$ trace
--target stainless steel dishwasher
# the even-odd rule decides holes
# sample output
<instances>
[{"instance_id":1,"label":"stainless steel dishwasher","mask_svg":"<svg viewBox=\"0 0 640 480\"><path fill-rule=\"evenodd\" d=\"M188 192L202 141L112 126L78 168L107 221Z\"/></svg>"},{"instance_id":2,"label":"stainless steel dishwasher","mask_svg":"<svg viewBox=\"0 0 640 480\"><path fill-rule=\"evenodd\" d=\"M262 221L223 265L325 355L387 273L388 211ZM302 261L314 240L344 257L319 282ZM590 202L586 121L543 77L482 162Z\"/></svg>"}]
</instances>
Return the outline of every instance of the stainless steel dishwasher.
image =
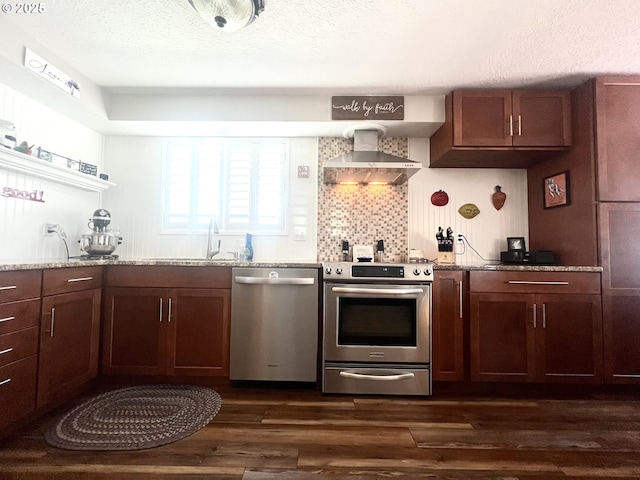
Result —
<instances>
[{"instance_id":1,"label":"stainless steel dishwasher","mask_svg":"<svg viewBox=\"0 0 640 480\"><path fill-rule=\"evenodd\" d=\"M317 370L319 299L318 269L310 268L282 268L253 267L232 269L233 282L232 287L230 365L230 380L316 382Z\"/></svg>"}]
</instances>

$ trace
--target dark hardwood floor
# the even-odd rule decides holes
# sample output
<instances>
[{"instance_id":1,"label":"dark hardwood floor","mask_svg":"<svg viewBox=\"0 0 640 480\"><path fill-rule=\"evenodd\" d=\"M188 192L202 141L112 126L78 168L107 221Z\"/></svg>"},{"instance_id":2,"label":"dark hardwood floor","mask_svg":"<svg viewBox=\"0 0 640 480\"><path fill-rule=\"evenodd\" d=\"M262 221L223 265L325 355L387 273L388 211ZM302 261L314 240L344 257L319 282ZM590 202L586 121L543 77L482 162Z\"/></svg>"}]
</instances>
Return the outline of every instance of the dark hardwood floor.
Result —
<instances>
[{"instance_id":1,"label":"dark hardwood floor","mask_svg":"<svg viewBox=\"0 0 640 480\"><path fill-rule=\"evenodd\" d=\"M234 387L226 385L214 387L224 399L221 411L209 425L190 437L162 447L134 452L82 452L61 450L48 446L43 439L43 432L59 416L84 398L82 396L0 442L0 479L245 479L419 479L537 479L606 479L640 478L640 395L609 393L564 395L560 398L549 395L464 396L437 392L430 398L326 396L313 389Z\"/></svg>"}]
</instances>

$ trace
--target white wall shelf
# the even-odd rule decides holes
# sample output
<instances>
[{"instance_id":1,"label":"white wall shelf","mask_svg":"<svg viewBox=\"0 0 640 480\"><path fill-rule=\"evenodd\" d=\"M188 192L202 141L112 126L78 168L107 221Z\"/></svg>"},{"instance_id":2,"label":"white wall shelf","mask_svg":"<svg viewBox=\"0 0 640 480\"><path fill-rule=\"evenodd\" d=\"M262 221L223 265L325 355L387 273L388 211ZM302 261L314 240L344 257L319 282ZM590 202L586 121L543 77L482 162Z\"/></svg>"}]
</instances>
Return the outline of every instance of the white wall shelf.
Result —
<instances>
[{"instance_id":1,"label":"white wall shelf","mask_svg":"<svg viewBox=\"0 0 640 480\"><path fill-rule=\"evenodd\" d=\"M0 168L3 168L42 178L81 189L83 190L101 192L117 184L100 179L94 176L65 168L51 163L33 156L28 155L0 146Z\"/></svg>"}]
</instances>

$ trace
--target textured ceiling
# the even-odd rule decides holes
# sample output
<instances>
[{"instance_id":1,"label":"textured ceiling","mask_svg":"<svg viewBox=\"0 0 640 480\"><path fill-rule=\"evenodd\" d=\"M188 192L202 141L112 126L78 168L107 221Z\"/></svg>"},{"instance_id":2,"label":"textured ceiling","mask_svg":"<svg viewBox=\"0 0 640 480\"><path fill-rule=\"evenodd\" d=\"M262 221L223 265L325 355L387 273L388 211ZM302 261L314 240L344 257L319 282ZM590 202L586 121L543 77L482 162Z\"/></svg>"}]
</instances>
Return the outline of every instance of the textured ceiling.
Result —
<instances>
[{"instance_id":1,"label":"textured ceiling","mask_svg":"<svg viewBox=\"0 0 640 480\"><path fill-rule=\"evenodd\" d=\"M2 21L10 21L98 85L114 92L200 87L223 92L333 94L392 94L415 95L442 94L459 87L572 86L593 75L607 73L640 73L640 0L265 0L266 9L254 23L232 35L217 31L201 20L186 0L153 0L134 2L127 0L46 0L46 13L29 15L5 14Z\"/></svg>"}]
</instances>

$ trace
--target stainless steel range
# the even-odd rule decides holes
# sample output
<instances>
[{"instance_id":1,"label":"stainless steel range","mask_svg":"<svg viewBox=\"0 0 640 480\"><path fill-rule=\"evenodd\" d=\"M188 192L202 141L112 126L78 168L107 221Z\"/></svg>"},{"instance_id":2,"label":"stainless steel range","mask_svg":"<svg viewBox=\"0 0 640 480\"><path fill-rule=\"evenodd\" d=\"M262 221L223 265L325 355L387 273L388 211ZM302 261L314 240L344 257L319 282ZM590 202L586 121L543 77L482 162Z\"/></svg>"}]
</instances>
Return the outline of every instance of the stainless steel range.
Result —
<instances>
[{"instance_id":1,"label":"stainless steel range","mask_svg":"<svg viewBox=\"0 0 640 480\"><path fill-rule=\"evenodd\" d=\"M431 264L398 264L337 262L323 264L324 294L323 367L322 392L329 393L408 395L431 395L431 286L433 279L433 268Z\"/></svg>"}]
</instances>

